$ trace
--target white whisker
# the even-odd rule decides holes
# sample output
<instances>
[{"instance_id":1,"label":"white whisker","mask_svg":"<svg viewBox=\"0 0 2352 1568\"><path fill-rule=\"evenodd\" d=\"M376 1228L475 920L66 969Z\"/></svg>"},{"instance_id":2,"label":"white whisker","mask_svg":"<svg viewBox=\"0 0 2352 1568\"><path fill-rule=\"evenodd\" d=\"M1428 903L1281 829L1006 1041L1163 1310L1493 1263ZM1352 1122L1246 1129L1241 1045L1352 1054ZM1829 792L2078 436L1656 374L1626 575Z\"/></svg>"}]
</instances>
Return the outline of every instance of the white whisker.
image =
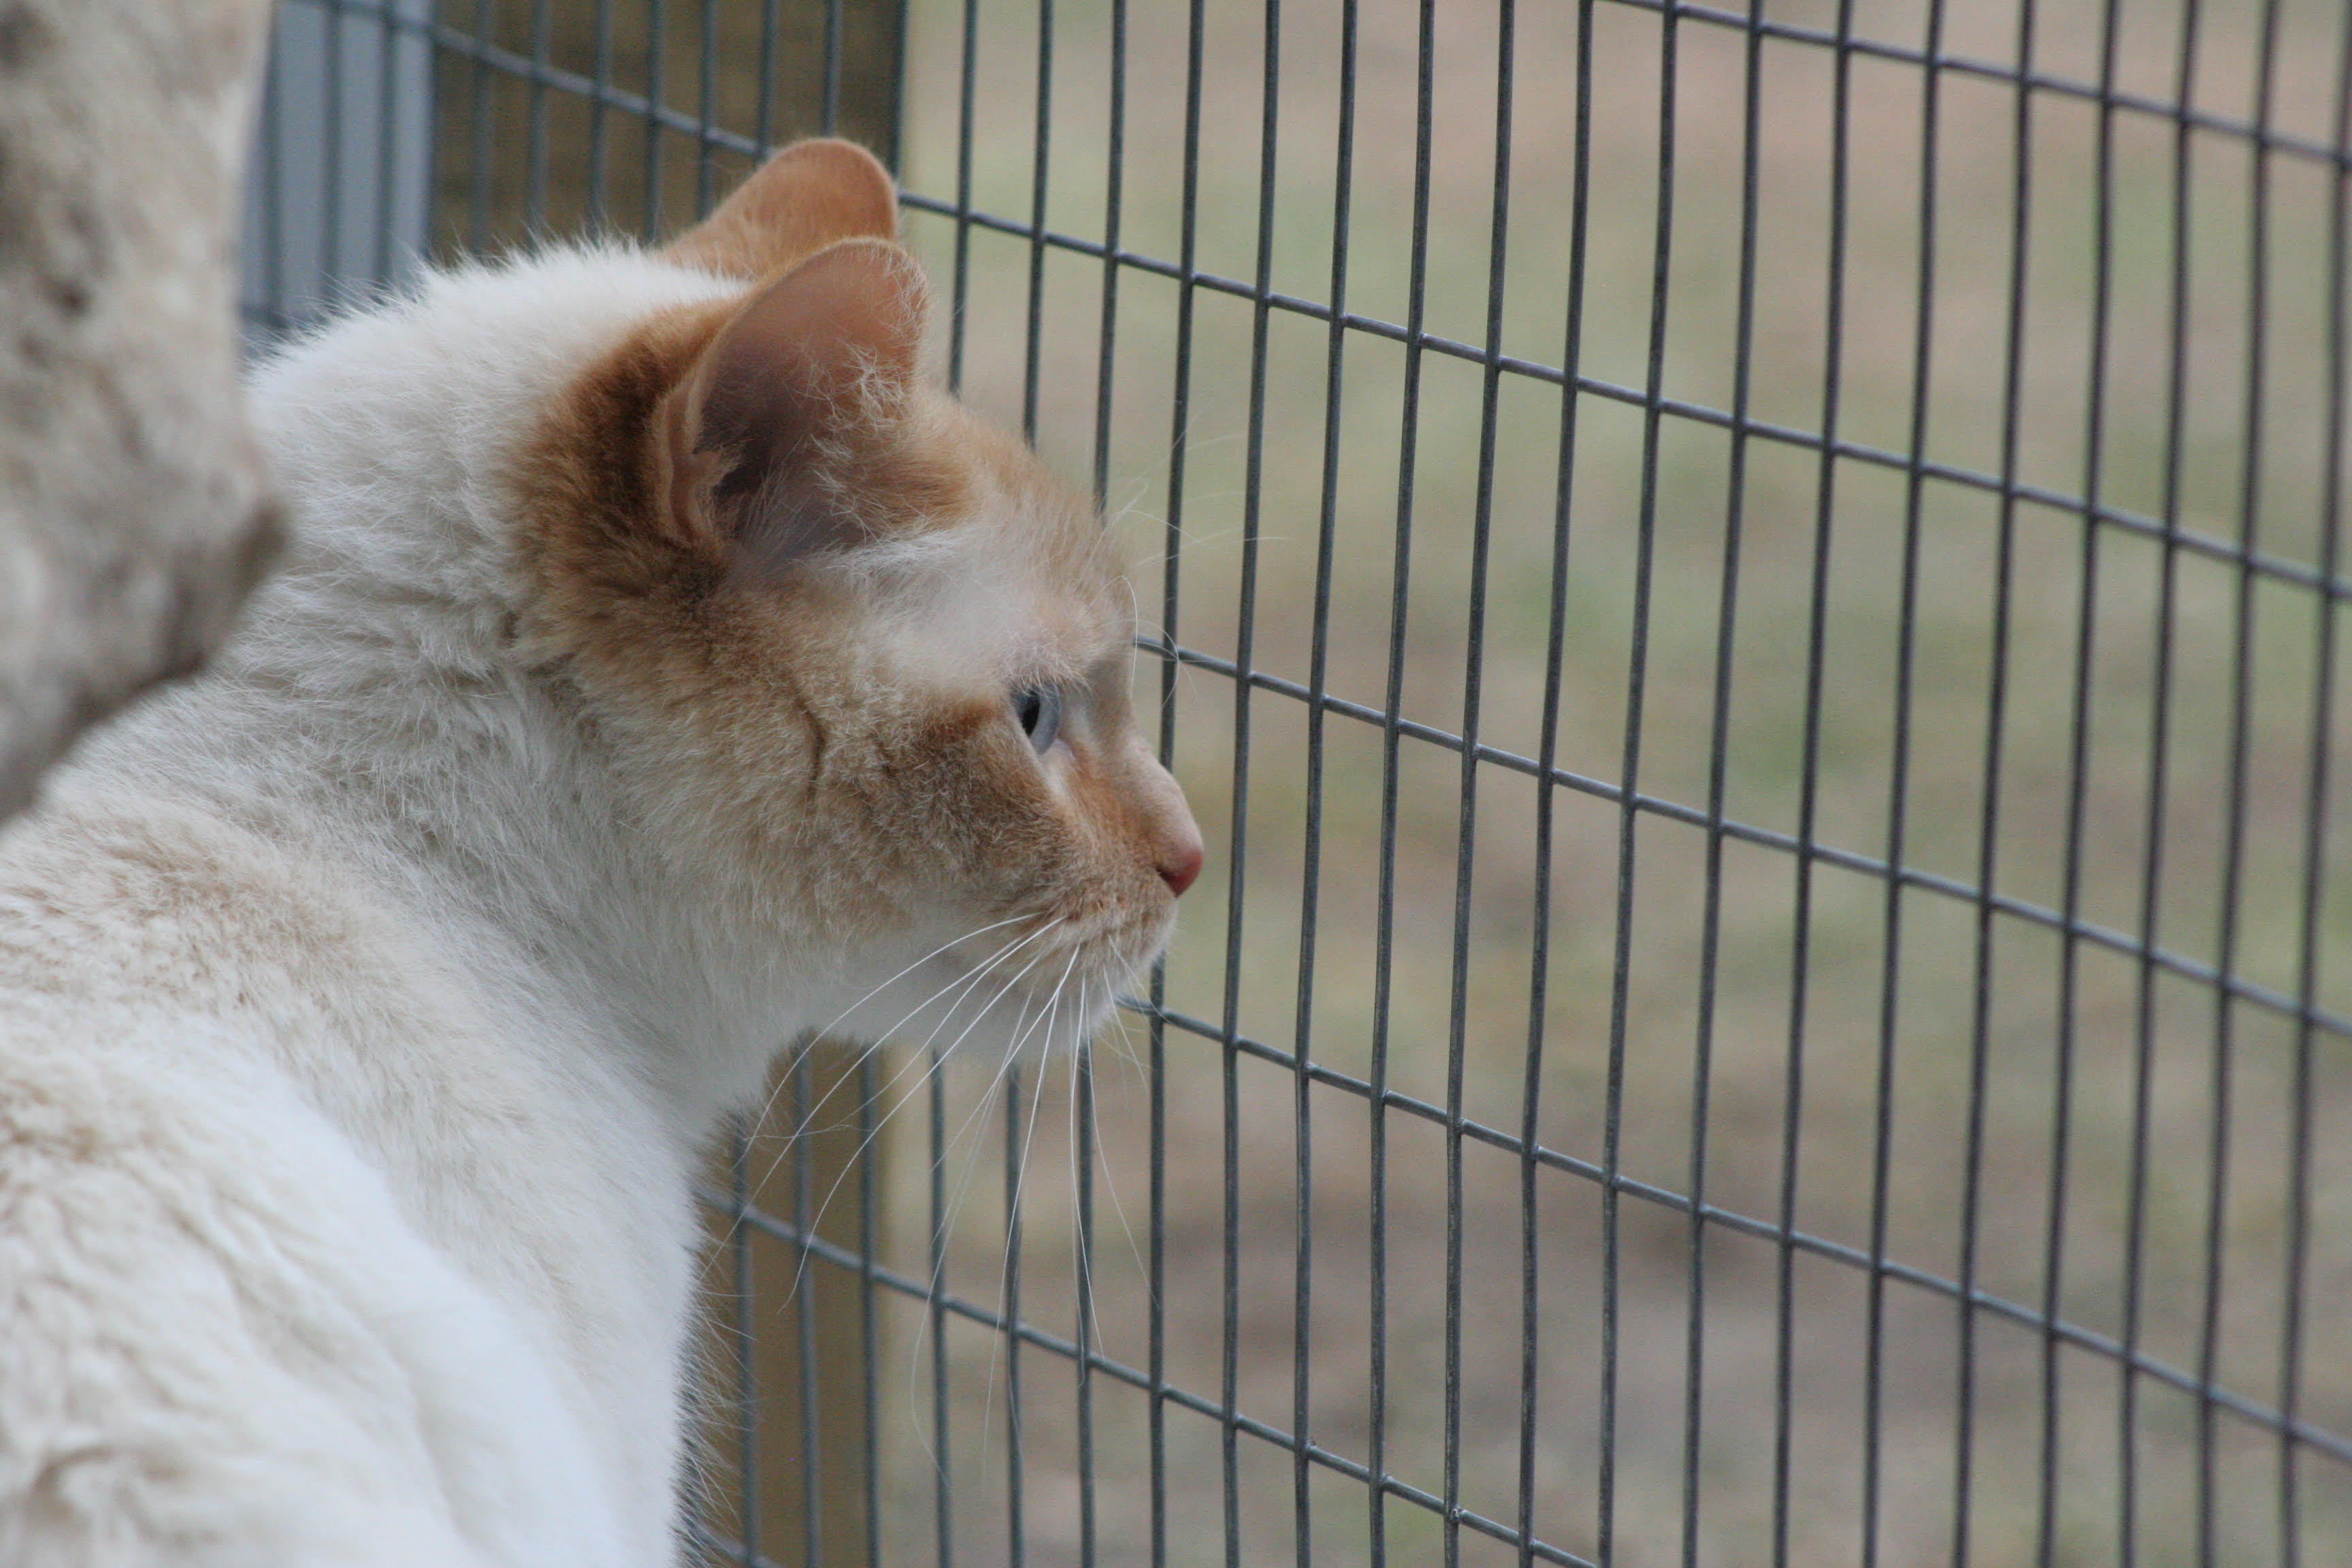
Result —
<instances>
[{"instance_id":1,"label":"white whisker","mask_svg":"<svg viewBox=\"0 0 2352 1568\"><path fill-rule=\"evenodd\" d=\"M1048 1075L1045 1061L1037 1063L1036 1079L1013 1176L1013 1189L1008 1199L1003 1257L999 1280L999 1312L1006 1326L992 1342L988 1379L982 1404L983 1410L992 1405L994 1379L999 1357L1009 1337L1018 1331L1019 1319L1011 1287L1016 1266L1017 1221L1024 1215L1026 1183L1036 1131L1041 1116L1043 1093ZM1013 1084L1013 1099L1017 1104L1018 1080ZM1051 1014L1045 1033L1050 1042ZM1008 1414L1013 1394L1008 1384ZM983 1442L983 1464L987 1449Z\"/></svg>"},{"instance_id":2,"label":"white whisker","mask_svg":"<svg viewBox=\"0 0 2352 1568\"><path fill-rule=\"evenodd\" d=\"M1028 917L1014 915L970 931L932 950L866 992L823 1026L808 1033L804 1038L813 1039L827 1035L859 1007L908 974L964 942ZM780 1083L770 1094L750 1123L753 1128L764 1121L772 1111L776 1097L782 1087Z\"/></svg>"},{"instance_id":3,"label":"white whisker","mask_svg":"<svg viewBox=\"0 0 2352 1568\"><path fill-rule=\"evenodd\" d=\"M1117 1029L1120 1045L1128 1048L1112 1050L1111 1054L1125 1062L1133 1076L1135 1088L1148 1094L1150 1087L1148 1064L1133 1046L1133 1037L1123 1009L1118 1005L1116 986L1106 981L1106 988L1109 994L1109 1005L1106 1017ZM1149 1268L1142 1247L1137 1239L1117 1187L1113 1165L1107 1158L1098 1163L1104 1183L1138 1271L1146 1279L1146 1289L1150 1290ZM1100 1147L1099 1110L1096 1113L1097 1144ZM1105 1044L1098 1036L1095 1045ZM1101 1079L1097 1079L1098 1092Z\"/></svg>"},{"instance_id":4,"label":"white whisker","mask_svg":"<svg viewBox=\"0 0 2352 1568\"><path fill-rule=\"evenodd\" d=\"M1021 1208L1046 1075L1045 1064L1041 1060L1037 1076L1037 1085L1013 1177L1013 1189L1008 1199L1005 1233L1006 1242L999 1285L1000 1314L1006 1320L1003 1334L1008 1336L1017 1330L1010 1299L1013 1273L1016 1261L1014 1255L1014 1228ZM1050 1049L1054 1025L1058 1020L1061 1000L1078 953L1075 948L1051 994L1048 1010L1044 1016L1045 1042ZM986 1410L992 1403L997 1357L1003 1335L992 1344L989 1375L982 1407ZM1016 1081L1012 1104L1017 1107L1018 1089ZM986 1445L984 1439L982 1458L985 1463Z\"/></svg>"},{"instance_id":5,"label":"white whisker","mask_svg":"<svg viewBox=\"0 0 2352 1568\"><path fill-rule=\"evenodd\" d=\"M937 1258L923 1299L935 1301L939 1296L949 1248L948 1242L970 1181L969 1170L950 1197L944 1213L935 1216L932 1237ZM924 1340L930 1325L927 1312L909 1345L908 1394L910 1409L918 1406L917 1384ZM978 1103L984 1108L1013 1058L1009 1053ZM941 1148L937 1163L946 1165L961 1137L962 1128ZM926 1441L924 1453L936 1468L940 1456ZM947 1354L943 1334L933 1351L936 1358ZM943 1431L939 1436L943 1443L949 1435ZM923 1432L918 1423L917 1431L919 1439ZM965 1126L970 1126L971 1116L967 1116ZM973 1164L978 1163L976 1151Z\"/></svg>"},{"instance_id":6,"label":"white whisker","mask_svg":"<svg viewBox=\"0 0 2352 1568\"><path fill-rule=\"evenodd\" d=\"M919 1014L950 992L961 992L950 1004L939 1025L935 1026L931 1038L935 1039L940 1029L944 1028L952 1018L954 1010L988 973L1023 947L1043 936L1063 922L1063 917L1058 918L1026 936L1003 945L983 963L971 973L946 983L899 1019L889 1031L877 1037L863 1047L852 1064L852 1071L890 1038L897 1029ZM829 1088L819 1100L804 1113L799 1125L793 1129L786 1138L788 1143L810 1133L813 1130L809 1124L815 1112L832 1094L833 1090ZM763 1121L772 1110L776 1097L782 1091L784 1085L781 1079L771 1090L768 1100L764 1102L758 1120L753 1124L754 1128ZM773 1175L777 1164L781 1163L782 1155L781 1150L761 1179L761 1185ZM988 1009L983 1006L982 1013L983 1016ZM868 992L868 999L877 993ZM901 975L908 972L901 970ZM965 1034L971 1032L968 1026ZM906 1070L902 1066L900 1074ZM992 927L982 930L996 929Z\"/></svg>"},{"instance_id":7,"label":"white whisker","mask_svg":"<svg viewBox=\"0 0 2352 1568\"><path fill-rule=\"evenodd\" d=\"M904 967L858 997L824 1026L813 1032L819 1036L830 1033L860 1006L897 982L924 964L971 939L1029 917L1016 914L964 933L937 947Z\"/></svg>"},{"instance_id":8,"label":"white whisker","mask_svg":"<svg viewBox=\"0 0 2352 1568\"><path fill-rule=\"evenodd\" d=\"M837 1173L824 1199L817 1206L810 1221L810 1227L813 1232L819 1226L834 1197L837 1194L842 1183L863 1157L875 1138L880 1134L887 1117L877 1120ZM1005 994L1011 984L1015 984L1047 955L1041 953L1003 987L985 1004L972 1020L950 1046L947 1050L939 1054L938 1062L943 1062L954 1050L956 1046L975 1028L995 1004ZM933 1030L920 1047L916 1047L908 1053L908 1060L893 1076L876 1098L887 1093L915 1063L930 1056L929 1048L952 1016L952 1006L950 1012ZM983 976L1013 952L1052 929L1051 924L1042 930L1004 949L984 967L973 975L967 977L963 984L969 985ZM808 1255L805 1247L802 1253L800 1264L796 1270L792 1288L785 1300L787 1303L796 1296L803 1277L805 1273ZM861 1063L883 1042L877 1041L860 1053L857 1061ZM919 1089L923 1080L928 1079L932 1068L927 1067L922 1079L919 1079L915 1088ZM772 1177L775 1167L772 1164L769 1173ZM1058 920L1053 924L1061 923Z\"/></svg>"},{"instance_id":9,"label":"white whisker","mask_svg":"<svg viewBox=\"0 0 2352 1568\"><path fill-rule=\"evenodd\" d=\"M1015 1062L1032 1003L1024 1000L1014 1026L1013 1036L1001 1063L957 1132L940 1148L938 1163L947 1164L966 1133L992 1100L999 1085ZM979 1163L976 1150L974 1159L949 1200L945 1213L935 1216L932 1241L938 1255L926 1291L927 1299L937 1300L945 1265L949 1240ZM909 1403L915 1399L915 1383L926 1323L919 1327L909 1348ZM1001 987L995 999L999 1000L1045 955L1040 954L1012 981ZM933 1353L943 1356L946 1348L941 1343ZM927 1448L927 1456L937 1462L937 1456Z\"/></svg>"}]
</instances>

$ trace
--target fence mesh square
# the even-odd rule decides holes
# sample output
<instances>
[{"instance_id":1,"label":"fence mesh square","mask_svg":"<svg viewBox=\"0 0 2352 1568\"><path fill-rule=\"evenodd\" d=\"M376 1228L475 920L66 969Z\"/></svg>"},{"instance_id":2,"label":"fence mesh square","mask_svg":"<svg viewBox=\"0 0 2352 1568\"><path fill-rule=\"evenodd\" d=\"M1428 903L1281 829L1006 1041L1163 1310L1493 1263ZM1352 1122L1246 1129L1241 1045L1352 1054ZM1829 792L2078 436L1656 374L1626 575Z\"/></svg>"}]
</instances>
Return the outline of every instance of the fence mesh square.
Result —
<instances>
[{"instance_id":1,"label":"fence mesh square","mask_svg":"<svg viewBox=\"0 0 2352 1568\"><path fill-rule=\"evenodd\" d=\"M941 300L936 360L962 395L1095 489L1137 567L1139 688L1212 845L1171 956L1090 1056L1005 1064L793 1041L769 1118L737 1135L709 1177L711 1426L693 1548L714 1562L786 1563L2325 1563L2352 1561L2352 823L2343 809L2347 171L2352 171L2352 9L2312 0L287 0L256 166L246 312L264 336L437 256L597 231L656 237L690 219L778 142L835 130L883 152Z\"/></svg>"}]
</instances>

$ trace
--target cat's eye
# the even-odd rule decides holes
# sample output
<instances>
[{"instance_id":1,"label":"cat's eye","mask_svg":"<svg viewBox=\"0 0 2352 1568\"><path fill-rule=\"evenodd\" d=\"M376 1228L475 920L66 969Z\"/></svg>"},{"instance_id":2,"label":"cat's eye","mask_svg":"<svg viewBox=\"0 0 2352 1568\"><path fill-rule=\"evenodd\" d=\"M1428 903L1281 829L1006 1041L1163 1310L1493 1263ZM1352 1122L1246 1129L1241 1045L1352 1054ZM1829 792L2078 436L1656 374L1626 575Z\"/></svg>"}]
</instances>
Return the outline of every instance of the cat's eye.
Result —
<instances>
[{"instance_id":1,"label":"cat's eye","mask_svg":"<svg viewBox=\"0 0 2352 1568\"><path fill-rule=\"evenodd\" d=\"M1013 695L1013 706L1017 720L1035 752L1042 754L1055 742L1061 723L1063 702L1059 689L1049 686L1022 689Z\"/></svg>"}]
</instances>

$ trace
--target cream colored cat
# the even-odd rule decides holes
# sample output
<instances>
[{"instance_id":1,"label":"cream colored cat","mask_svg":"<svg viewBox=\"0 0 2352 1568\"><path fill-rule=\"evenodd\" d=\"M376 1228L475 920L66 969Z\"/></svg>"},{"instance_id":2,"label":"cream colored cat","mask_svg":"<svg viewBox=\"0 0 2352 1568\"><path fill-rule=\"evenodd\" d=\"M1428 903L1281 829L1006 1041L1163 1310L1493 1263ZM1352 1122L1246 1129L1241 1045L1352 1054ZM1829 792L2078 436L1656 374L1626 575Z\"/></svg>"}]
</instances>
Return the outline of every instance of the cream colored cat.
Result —
<instances>
[{"instance_id":1,"label":"cream colored cat","mask_svg":"<svg viewBox=\"0 0 2352 1568\"><path fill-rule=\"evenodd\" d=\"M992 1052L1070 1042L1160 949L1202 854L1196 828L1129 713L1131 605L1091 510L917 374L926 301L879 165L843 142L806 142L780 155L667 252L586 247L431 277L409 297L328 326L265 366L253 391L294 520L296 546L218 667L97 739L0 843L0 1564L646 1568L675 1560L685 1334L696 1234L688 1179L716 1121L756 1094L778 1045L809 1030L910 1034Z\"/></svg>"}]
</instances>

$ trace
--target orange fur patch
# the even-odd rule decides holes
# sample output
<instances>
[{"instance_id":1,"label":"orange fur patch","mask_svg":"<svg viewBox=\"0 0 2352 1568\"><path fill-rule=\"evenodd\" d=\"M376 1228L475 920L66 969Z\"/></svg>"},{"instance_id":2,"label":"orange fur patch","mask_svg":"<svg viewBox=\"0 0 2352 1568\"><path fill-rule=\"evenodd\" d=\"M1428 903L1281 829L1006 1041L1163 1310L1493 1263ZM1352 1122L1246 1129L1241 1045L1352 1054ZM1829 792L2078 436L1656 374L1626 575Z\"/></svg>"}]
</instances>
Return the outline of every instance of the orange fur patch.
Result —
<instances>
[{"instance_id":1,"label":"orange fur patch","mask_svg":"<svg viewBox=\"0 0 2352 1568\"><path fill-rule=\"evenodd\" d=\"M695 860L856 942L929 910L989 920L1052 917L1103 973L1144 963L1164 940L1171 906L1164 867L1199 850L1179 789L1136 737L1127 700L1105 672L1122 666L1131 631L1129 605L1093 508L1054 479L1019 440L981 423L915 374L925 289L904 252L870 237L835 237L812 258L730 300L664 312L640 322L545 408L517 470L522 563L534 586L522 630L542 669L578 694L583 723L613 733L613 761L643 782L653 822L722 837ZM922 595L894 604L889 568L869 577L853 563L869 542L938 530L963 599L927 628ZM1013 717L1013 692L1036 679L1065 680L1096 698L1062 753L1034 755ZM780 175L760 201L730 198L731 242L791 248L838 216L788 221L764 204L796 185Z\"/></svg>"},{"instance_id":2,"label":"orange fur patch","mask_svg":"<svg viewBox=\"0 0 2352 1568\"><path fill-rule=\"evenodd\" d=\"M818 139L800 142L779 152L749 177L709 216L672 241L665 254L681 264L751 280L779 272L829 245L851 237L896 240L898 231L896 190L887 171L867 151L844 140Z\"/></svg>"}]
</instances>

